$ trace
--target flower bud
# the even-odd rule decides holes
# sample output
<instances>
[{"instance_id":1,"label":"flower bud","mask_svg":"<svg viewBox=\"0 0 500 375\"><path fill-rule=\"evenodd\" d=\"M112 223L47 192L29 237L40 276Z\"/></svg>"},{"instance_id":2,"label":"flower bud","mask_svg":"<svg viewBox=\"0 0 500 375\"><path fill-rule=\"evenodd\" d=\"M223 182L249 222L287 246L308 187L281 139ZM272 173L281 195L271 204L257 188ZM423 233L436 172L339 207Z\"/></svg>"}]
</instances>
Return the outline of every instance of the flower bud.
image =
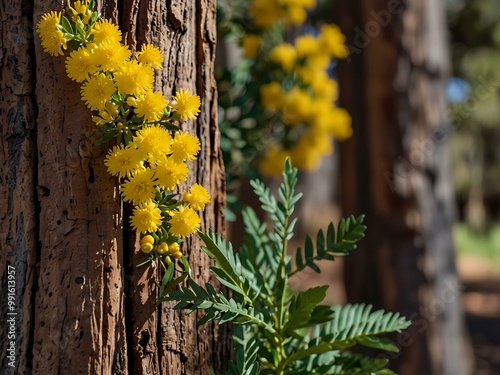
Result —
<instances>
[{"instance_id":1,"label":"flower bud","mask_svg":"<svg viewBox=\"0 0 500 375\"><path fill-rule=\"evenodd\" d=\"M146 243L141 246L141 250L142 252L147 254L151 252L153 249L153 245L149 243Z\"/></svg>"},{"instance_id":2,"label":"flower bud","mask_svg":"<svg viewBox=\"0 0 500 375\"><path fill-rule=\"evenodd\" d=\"M158 246L157 250L156 250L158 254L163 254L167 253L168 249L168 245L167 244L163 242L164 243L162 243Z\"/></svg>"},{"instance_id":3,"label":"flower bud","mask_svg":"<svg viewBox=\"0 0 500 375\"><path fill-rule=\"evenodd\" d=\"M154 240L153 236L149 235L144 236L141 240L141 245L148 244L154 244Z\"/></svg>"},{"instance_id":4,"label":"flower bud","mask_svg":"<svg viewBox=\"0 0 500 375\"><path fill-rule=\"evenodd\" d=\"M180 251L180 247L178 243L172 243L172 244L168 246L168 252L171 254L173 254Z\"/></svg>"}]
</instances>

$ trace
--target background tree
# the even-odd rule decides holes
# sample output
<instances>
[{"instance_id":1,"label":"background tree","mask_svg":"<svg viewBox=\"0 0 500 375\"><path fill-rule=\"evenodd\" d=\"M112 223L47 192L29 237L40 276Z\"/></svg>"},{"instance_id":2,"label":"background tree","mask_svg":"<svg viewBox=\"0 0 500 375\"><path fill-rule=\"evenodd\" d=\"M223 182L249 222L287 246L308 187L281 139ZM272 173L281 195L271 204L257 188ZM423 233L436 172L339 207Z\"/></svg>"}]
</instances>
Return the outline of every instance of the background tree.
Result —
<instances>
[{"instance_id":1,"label":"background tree","mask_svg":"<svg viewBox=\"0 0 500 375\"><path fill-rule=\"evenodd\" d=\"M497 145L500 134L499 120L500 116L500 73L498 69L500 58L500 26L498 5L494 0L474 1L454 1L448 2L449 25L451 30L454 83L451 90L452 108L452 118L457 131L453 139L454 178L461 216L471 228L485 232L492 226L492 220L498 217L500 204L499 174L498 163L500 156Z\"/></svg>"},{"instance_id":2,"label":"background tree","mask_svg":"<svg viewBox=\"0 0 500 375\"><path fill-rule=\"evenodd\" d=\"M172 310L170 304L155 305L156 291L153 280L159 278L159 269L134 267L143 256L135 253L137 236L128 228L127 207L121 205L115 182L107 173L103 163L108 145L94 146L97 135L89 113L80 98L79 87L66 77L64 58L52 58L43 52L38 39L34 37L34 27L43 13L67 8L68 1L43 2L23 0L1 2L1 96L0 111L2 130L0 149L1 158L0 233L1 254L0 269L2 290L6 290L9 266L15 267L16 369L8 366L6 339L1 342L1 373L48 373L140 374L205 374L225 366L230 352L224 329L211 325L195 330L196 315L187 317ZM215 48L215 0L179 0L166 3L139 0L126 0L122 2L98 2L102 16L119 24L127 44L134 50L147 41L159 45L165 56L165 69L157 75L157 84L168 96L179 88L189 88L202 97L202 111L196 123L185 123L184 127L199 137L202 149L197 167L193 167L191 178L204 185L212 193L212 203L202 218L202 228L223 231L220 211L224 206L224 180L216 118L216 93L213 71ZM199 250L199 240L189 240L183 250L189 256L194 277L199 280L209 278L208 260ZM1 318L7 317L7 294L2 293ZM0 336L6 337L6 325L2 324Z\"/></svg>"},{"instance_id":3,"label":"background tree","mask_svg":"<svg viewBox=\"0 0 500 375\"><path fill-rule=\"evenodd\" d=\"M447 120L445 85L449 72L449 60L446 44L444 6L438 1L366 1L358 2L339 1L336 14L351 50L351 55L340 67L341 104L352 114L355 137L341 145L342 202L344 211L349 214L366 213L369 231L359 250L346 261L345 278L348 300L353 302L366 301L389 310L400 311L414 322L407 332L397 338L402 351L395 361L395 370L401 374L468 374L469 366L463 343L464 335L454 251L451 233L453 198L450 176L449 137L453 130Z\"/></svg>"}]
</instances>

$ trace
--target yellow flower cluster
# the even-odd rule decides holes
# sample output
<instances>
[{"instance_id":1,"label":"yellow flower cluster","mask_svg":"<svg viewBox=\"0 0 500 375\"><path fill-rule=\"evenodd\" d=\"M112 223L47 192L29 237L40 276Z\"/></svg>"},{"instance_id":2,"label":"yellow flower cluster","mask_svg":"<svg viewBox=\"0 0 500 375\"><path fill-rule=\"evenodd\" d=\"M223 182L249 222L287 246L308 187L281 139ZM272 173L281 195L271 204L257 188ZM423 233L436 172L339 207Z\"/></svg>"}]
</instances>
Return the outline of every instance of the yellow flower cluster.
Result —
<instances>
[{"instance_id":1,"label":"yellow flower cluster","mask_svg":"<svg viewBox=\"0 0 500 375\"><path fill-rule=\"evenodd\" d=\"M162 92L153 90L154 70L163 68L163 55L160 49L147 43L133 56L132 51L122 43L121 30L110 20L100 19L94 9L94 0L80 0L73 3L71 21L59 13L53 12L43 15L37 27L44 50L55 56L62 54L68 43L72 51L66 59L66 72L71 79L81 84L81 97L92 112L92 118L102 134L101 143L117 136L119 143L110 150L105 160L109 173L120 179L122 200L133 205L131 224L133 229L144 235L141 248L144 253L151 253L154 248L156 256L169 263L171 256L176 259L181 258L179 242L196 232L200 227L201 220L196 211L204 210L212 197L203 186L195 184L186 192L180 193L179 185L187 180L189 169L188 163L196 159L200 148L199 138L187 132L180 131L175 123L195 119L200 112L201 99L188 90L180 89L169 102Z\"/></svg>"},{"instance_id":2,"label":"yellow flower cluster","mask_svg":"<svg viewBox=\"0 0 500 375\"><path fill-rule=\"evenodd\" d=\"M334 139L344 140L352 136L351 119L347 111L337 106L338 92L337 82L330 77L334 59L345 59L349 54L345 37L337 25L323 24L315 35L303 34L290 41L290 35L298 35L291 28L302 24L307 19L307 14L316 4L316 0L247 0L247 5L242 5L234 11L233 22L242 33L238 32L244 57L252 60L245 60L226 77L237 77L236 83L222 75L221 90L221 127L223 138L221 143L223 150L229 157L227 169L237 175L256 167L265 175L280 175L285 157L290 157L293 165L303 170L311 171L319 167L322 159L333 152ZM238 81L239 77L244 77L243 84ZM232 130L229 124L236 128L240 133ZM229 95L225 95L224 90L230 90Z\"/></svg>"},{"instance_id":3,"label":"yellow flower cluster","mask_svg":"<svg viewBox=\"0 0 500 375\"><path fill-rule=\"evenodd\" d=\"M260 63L254 65L266 67L255 76L268 76L269 82L259 82L261 106L274 117L271 141L263 153L259 165L261 172L268 175L280 175L285 157L290 157L294 166L304 170L313 170L318 168L323 157L329 155L333 150L333 138L343 140L350 137L352 132L350 116L345 110L336 106L337 94L337 82L329 77L328 71L333 59L343 59L350 53L345 45L345 37L336 25L327 24L322 26L317 36L307 34L297 37L293 43L262 43L263 38L270 41L272 38L251 33L245 35L241 40L244 56L257 59ZM268 28L277 22L299 24L305 20L307 10L314 6L314 0L252 0L250 9L256 28ZM281 123L285 130L276 129L276 123Z\"/></svg>"},{"instance_id":4,"label":"yellow flower cluster","mask_svg":"<svg viewBox=\"0 0 500 375\"><path fill-rule=\"evenodd\" d=\"M315 0L251 0L249 11L254 20L255 25L260 28L269 28L279 21L294 25L301 25L306 19L308 10L314 7L316 2Z\"/></svg>"},{"instance_id":5,"label":"yellow flower cluster","mask_svg":"<svg viewBox=\"0 0 500 375\"><path fill-rule=\"evenodd\" d=\"M261 101L263 108L277 112L285 125L294 128L298 139L296 143L286 149L276 143L271 145L266 151L260 163L261 170L264 174L275 175L280 173L286 156L291 158L293 165L303 170L314 170L318 168L323 157L329 155L333 151L332 144L332 136L341 141L351 136L350 117L344 109L334 106L337 98L337 86L336 81L330 78L326 71L330 64L332 58L341 58L346 57L348 52L343 42L339 28L332 25L324 25L316 38L311 35L304 35L297 38L294 45L285 42L275 46L270 50L269 57L270 61L275 64L287 75L293 75L295 79L295 84L287 89L283 87L282 82L274 81L260 86ZM337 35L339 43L332 42L332 37Z\"/></svg>"}]
</instances>

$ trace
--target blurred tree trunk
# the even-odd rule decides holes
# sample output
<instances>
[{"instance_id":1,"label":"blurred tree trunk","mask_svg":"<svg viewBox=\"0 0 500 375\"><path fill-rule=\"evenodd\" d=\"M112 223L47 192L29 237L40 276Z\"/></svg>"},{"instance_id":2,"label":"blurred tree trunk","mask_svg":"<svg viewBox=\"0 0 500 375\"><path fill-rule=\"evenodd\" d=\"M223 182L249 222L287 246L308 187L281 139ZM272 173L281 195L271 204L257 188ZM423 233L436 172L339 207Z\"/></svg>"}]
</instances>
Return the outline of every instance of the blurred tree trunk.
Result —
<instances>
[{"instance_id":1,"label":"blurred tree trunk","mask_svg":"<svg viewBox=\"0 0 500 375\"><path fill-rule=\"evenodd\" d=\"M80 98L78 84L67 79L63 57L54 58L43 52L34 30L42 13L67 9L68 1L9 0L1 2L0 47L1 82L0 194L0 276L2 284L0 342L0 374L11 374L204 374L226 366L230 350L225 327L210 324L196 329L197 314L188 317L172 310L172 304L155 305L156 289L154 282L161 275L157 268L134 267L140 259L136 235L128 229L127 209L121 206L115 179L109 176L103 164L108 145L95 146L96 136L90 113ZM169 2L138 0L98 1L101 14L119 23L127 44L134 50L147 41L159 45L165 55L165 69L157 75L157 89L162 89L168 98L178 88L188 88L202 96L202 111L198 121L183 123L184 128L198 135L202 148L198 163L192 163L191 184L195 179L211 192L213 201L202 217L202 229L224 230L220 212L224 205L224 179L216 117L216 88L213 73L215 53L215 0L177 0ZM201 281L209 279L209 261L200 250L199 239L188 240L183 249L191 260L193 276ZM14 305L8 305L7 285L12 287ZM8 355L13 353L15 358L11 367ZM4 319L14 319L8 325ZM12 339L4 339L12 332Z\"/></svg>"},{"instance_id":2,"label":"blurred tree trunk","mask_svg":"<svg viewBox=\"0 0 500 375\"><path fill-rule=\"evenodd\" d=\"M360 2L339 1L336 15L345 34L352 54L340 66L341 105L347 107L353 118L354 137L341 146L342 201L345 214L366 213L368 231L358 250L346 259L345 280L349 302L369 302L380 308L401 312L414 322L407 332L394 336L401 350L400 354L380 356L390 359L394 370L403 375L418 374L468 374L470 367L464 339L463 316L460 303L460 286L457 275L452 237L453 203L449 151L449 137L452 130L447 120L445 85L449 69L443 2L435 0L409 0L405 1L383 0L364 0Z\"/></svg>"}]
</instances>

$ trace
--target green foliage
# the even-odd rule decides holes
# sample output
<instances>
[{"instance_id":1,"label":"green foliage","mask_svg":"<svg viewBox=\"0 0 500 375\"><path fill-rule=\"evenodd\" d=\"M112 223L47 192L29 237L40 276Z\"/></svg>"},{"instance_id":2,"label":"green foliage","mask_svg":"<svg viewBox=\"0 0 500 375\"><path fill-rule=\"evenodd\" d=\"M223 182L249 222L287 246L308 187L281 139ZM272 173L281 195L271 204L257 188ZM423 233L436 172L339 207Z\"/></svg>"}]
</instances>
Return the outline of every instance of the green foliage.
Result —
<instances>
[{"instance_id":1,"label":"green foliage","mask_svg":"<svg viewBox=\"0 0 500 375\"><path fill-rule=\"evenodd\" d=\"M356 242L363 238L366 227L362 223L364 219L364 214L356 218L353 216L341 220L338 226L336 237L334 225L331 222L327 229L326 238L322 230L319 231L316 238L316 247L314 248L313 242L311 237L307 235L304 247L304 253L300 247L296 253L296 264L297 268L292 274L302 270L307 267L312 268L315 272L320 273L320 270L315 261L320 260L334 260L334 255L348 255L348 253L356 248Z\"/></svg>"},{"instance_id":2,"label":"green foliage","mask_svg":"<svg viewBox=\"0 0 500 375\"><path fill-rule=\"evenodd\" d=\"M299 248L294 256L297 261L295 269L287 252L296 219L292 218L295 205L302 195L294 192L298 174L287 159L283 175L284 179L275 198L262 182L255 180L251 183L272 223L272 229L259 220L252 208L246 208L242 211L247 239L237 255L221 235L212 232L199 234L205 244L204 251L215 263L211 270L219 281L233 292L232 298L216 290L211 284L199 285L192 279L188 278L188 285L161 297L159 301L177 301L175 309L186 309L188 314L198 309L206 310L199 325L215 319L221 324L231 321L236 324L234 336L235 362L229 364L227 375L278 374L296 375L307 374L392 374L385 368L387 360L366 358L346 352L347 348L358 345L389 351L398 351L396 344L382 335L405 329L410 323L398 314L372 310L372 306L363 304L331 307L321 304L326 295L327 286L314 287L300 292L294 295L287 284L291 275L310 267L319 272L316 261L321 259L334 260L334 255L346 255L356 247L356 242L364 236L363 216L342 219L336 230L331 223L325 235L321 230L316 237L316 244L308 237L303 251Z\"/></svg>"}]
</instances>

